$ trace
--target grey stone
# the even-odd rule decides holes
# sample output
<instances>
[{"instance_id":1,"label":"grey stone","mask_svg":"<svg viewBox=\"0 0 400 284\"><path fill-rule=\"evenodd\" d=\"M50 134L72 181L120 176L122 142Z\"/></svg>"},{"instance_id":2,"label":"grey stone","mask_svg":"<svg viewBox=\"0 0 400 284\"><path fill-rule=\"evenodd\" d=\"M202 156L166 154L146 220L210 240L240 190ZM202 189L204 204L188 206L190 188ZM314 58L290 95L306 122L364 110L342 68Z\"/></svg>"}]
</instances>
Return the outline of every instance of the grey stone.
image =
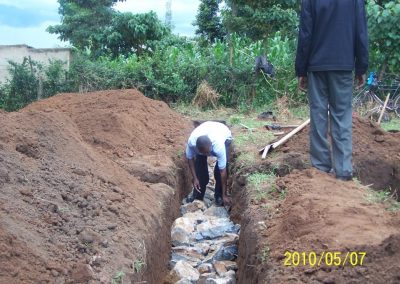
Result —
<instances>
[{"instance_id":1,"label":"grey stone","mask_svg":"<svg viewBox=\"0 0 400 284\"><path fill-rule=\"evenodd\" d=\"M225 273L224 277L229 278L234 282L232 283L236 283L236 272L232 270L228 271L227 273Z\"/></svg>"},{"instance_id":2,"label":"grey stone","mask_svg":"<svg viewBox=\"0 0 400 284\"><path fill-rule=\"evenodd\" d=\"M195 268L199 265L201 264L201 260L195 258L191 258L187 256L178 255L173 253L170 261L169 262L169 266L171 270L179 261L184 261L189 264L193 267Z\"/></svg>"},{"instance_id":3,"label":"grey stone","mask_svg":"<svg viewBox=\"0 0 400 284\"><path fill-rule=\"evenodd\" d=\"M196 246L177 246L179 247L174 247L172 248L172 252L180 254L182 254L194 256L198 258L204 258L204 251Z\"/></svg>"},{"instance_id":4,"label":"grey stone","mask_svg":"<svg viewBox=\"0 0 400 284\"><path fill-rule=\"evenodd\" d=\"M188 262L191 266L196 267L200 264L205 257L202 253L201 249L195 248L197 247L193 247L179 246L181 247L176 247L172 248L172 257L170 262L170 266L173 267L177 262L182 260Z\"/></svg>"},{"instance_id":5,"label":"grey stone","mask_svg":"<svg viewBox=\"0 0 400 284\"><path fill-rule=\"evenodd\" d=\"M233 261L220 261L225 267L227 271L234 270L232 271L237 271L238 269L237 263Z\"/></svg>"},{"instance_id":6,"label":"grey stone","mask_svg":"<svg viewBox=\"0 0 400 284\"><path fill-rule=\"evenodd\" d=\"M203 263L213 263L215 255L218 252L216 251L211 251L206 257L203 261Z\"/></svg>"},{"instance_id":7,"label":"grey stone","mask_svg":"<svg viewBox=\"0 0 400 284\"><path fill-rule=\"evenodd\" d=\"M195 246L200 252L201 250L201 253L205 256L209 253L210 249L210 244L209 244L205 242L200 242L202 243L196 243Z\"/></svg>"},{"instance_id":8,"label":"grey stone","mask_svg":"<svg viewBox=\"0 0 400 284\"><path fill-rule=\"evenodd\" d=\"M178 246L190 244L191 235L195 228L195 220L190 218L181 217L181 218L176 219L172 227L171 236L171 238L173 246Z\"/></svg>"},{"instance_id":9,"label":"grey stone","mask_svg":"<svg viewBox=\"0 0 400 284\"><path fill-rule=\"evenodd\" d=\"M198 269L199 273L202 274L214 272L214 269L212 264L208 263L204 263L200 265L199 265L197 269Z\"/></svg>"},{"instance_id":10,"label":"grey stone","mask_svg":"<svg viewBox=\"0 0 400 284\"><path fill-rule=\"evenodd\" d=\"M198 212L190 212L183 215L182 217L185 218L193 219L193 223L197 225L198 224L202 223L208 220L208 216L206 216L200 211L196 211Z\"/></svg>"},{"instance_id":11,"label":"grey stone","mask_svg":"<svg viewBox=\"0 0 400 284\"><path fill-rule=\"evenodd\" d=\"M188 263L184 261L178 261L167 277L166 281L164 282L169 283L175 283L183 279L191 281L195 281L199 280L200 274L199 272Z\"/></svg>"},{"instance_id":12,"label":"grey stone","mask_svg":"<svg viewBox=\"0 0 400 284\"><path fill-rule=\"evenodd\" d=\"M207 273L200 275L200 277L196 284L205 284L207 280L212 279L216 279L218 277L215 272L211 273Z\"/></svg>"},{"instance_id":13,"label":"grey stone","mask_svg":"<svg viewBox=\"0 0 400 284\"><path fill-rule=\"evenodd\" d=\"M215 270L219 276L224 276L224 275L227 271L227 270L224 263L220 261L215 261L214 263L213 261L213 266Z\"/></svg>"},{"instance_id":14,"label":"grey stone","mask_svg":"<svg viewBox=\"0 0 400 284\"><path fill-rule=\"evenodd\" d=\"M182 279L177 282L175 283L178 284L192 284L193 282L187 279Z\"/></svg>"},{"instance_id":15,"label":"grey stone","mask_svg":"<svg viewBox=\"0 0 400 284\"><path fill-rule=\"evenodd\" d=\"M216 279L210 278L204 283L207 284L236 284L236 281L229 278L220 278Z\"/></svg>"},{"instance_id":16,"label":"grey stone","mask_svg":"<svg viewBox=\"0 0 400 284\"><path fill-rule=\"evenodd\" d=\"M227 211L224 207L218 207L214 205L213 205L204 212L204 215L208 216L212 216L220 218L229 218L229 215Z\"/></svg>"},{"instance_id":17,"label":"grey stone","mask_svg":"<svg viewBox=\"0 0 400 284\"><path fill-rule=\"evenodd\" d=\"M211 218L206 221L202 223L197 226L197 232L205 239L215 239L221 237L225 235L225 233L235 233L238 231L236 225L235 225L227 218ZM197 240L200 237L196 237Z\"/></svg>"},{"instance_id":18,"label":"grey stone","mask_svg":"<svg viewBox=\"0 0 400 284\"><path fill-rule=\"evenodd\" d=\"M198 200L194 200L193 202L183 205L180 210L181 210L181 214L184 215L184 214L199 211L204 211L207 209L206 206L203 201Z\"/></svg>"},{"instance_id":19,"label":"grey stone","mask_svg":"<svg viewBox=\"0 0 400 284\"><path fill-rule=\"evenodd\" d=\"M236 244L233 244L229 245L222 245L218 251L217 250L213 258L214 261L231 261L236 259L238 255L238 247Z\"/></svg>"}]
</instances>

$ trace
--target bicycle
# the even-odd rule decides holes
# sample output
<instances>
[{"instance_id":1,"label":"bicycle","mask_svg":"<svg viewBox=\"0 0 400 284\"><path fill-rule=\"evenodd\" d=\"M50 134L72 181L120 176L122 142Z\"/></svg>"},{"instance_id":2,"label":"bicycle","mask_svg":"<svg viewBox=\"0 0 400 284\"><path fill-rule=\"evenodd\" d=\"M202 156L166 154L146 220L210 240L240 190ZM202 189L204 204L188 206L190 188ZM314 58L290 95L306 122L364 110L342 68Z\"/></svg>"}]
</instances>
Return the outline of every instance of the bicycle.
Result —
<instances>
[{"instance_id":1,"label":"bicycle","mask_svg":"<svg viewBox=\"0 0 400 284\"><path fill-rule=\"evenodd\" d=\"M371 118L375 118L375 116L379 116L384 106L386 96L390 94L389 100L387 105L385 109L383 120L386 121L390 120L389 112L394 112L400 118L400 78L395 78L390 80L386 79L386 82L382 80L378 80L376 74L373 72L371 72L366 85L361 91L354 96L353 101L353 108L363 116Z\"/></svg>"}]
</instances>

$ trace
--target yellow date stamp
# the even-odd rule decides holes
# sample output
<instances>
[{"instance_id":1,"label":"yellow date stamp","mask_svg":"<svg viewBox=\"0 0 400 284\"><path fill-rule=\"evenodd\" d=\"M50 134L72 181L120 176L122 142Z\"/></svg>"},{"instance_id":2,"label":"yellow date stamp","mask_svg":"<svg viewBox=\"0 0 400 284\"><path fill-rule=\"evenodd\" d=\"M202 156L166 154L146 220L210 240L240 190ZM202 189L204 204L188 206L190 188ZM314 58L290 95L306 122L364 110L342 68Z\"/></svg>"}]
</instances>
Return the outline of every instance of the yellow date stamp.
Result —
<instances>
[{"instance_id":1,"label":"yellow date stamp","mask_svg":"<svg viewBox=\"0 0 400 284\"><path fill-rule=\"evenodd\" d=\"M346 265L354 267L357 266L363 266L366 255L366 252L337 252L323 251L319 253L313 252L301 252L293 251L295 252L286 251L284 255L285 256L283 262L284 266L291 267L307 266L314 267L324 266L333 267L346 266Z\"/></svg>"}]
</instances>

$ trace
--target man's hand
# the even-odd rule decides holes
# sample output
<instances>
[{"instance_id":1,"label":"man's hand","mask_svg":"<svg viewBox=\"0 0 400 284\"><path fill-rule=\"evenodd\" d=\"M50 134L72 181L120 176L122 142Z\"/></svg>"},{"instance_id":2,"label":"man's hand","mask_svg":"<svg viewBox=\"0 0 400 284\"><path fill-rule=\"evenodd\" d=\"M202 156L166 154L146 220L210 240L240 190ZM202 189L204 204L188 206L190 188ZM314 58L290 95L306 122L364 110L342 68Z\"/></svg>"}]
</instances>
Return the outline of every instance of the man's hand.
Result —
<instances>
[{"instance_id":1,"label":"man's hand","mask_svg":"<svg viewBox=\"0 0 400 284\"><path fill-rule=\"evenodd\" d=\"M201 193L199 180L196 178L198 177L194 178L193 177L192 183L194 188L197 192Z\"/></svg>"},{"instance_id":2,"label":"man's hand","mask_svg":"<svg viewBox=\"0 0 400 284\"><path fill-rule=\"evenodd\" d=\"M357 75L355 76L356 90L358 90L362 89L365 84L365 75Z\"/></svg>"},{"instance_id":3,"label":"man's hand","mask_svg":"<svg viewBox=\"0 0 400 284\"><path fill-rule=\"evenodd\" d=\"M298 80L298 88L302 91L306 92L307 90L308 84L307 77L306 77L302 76L304 77L299 77Z\"/></svg>"}]
</instances>

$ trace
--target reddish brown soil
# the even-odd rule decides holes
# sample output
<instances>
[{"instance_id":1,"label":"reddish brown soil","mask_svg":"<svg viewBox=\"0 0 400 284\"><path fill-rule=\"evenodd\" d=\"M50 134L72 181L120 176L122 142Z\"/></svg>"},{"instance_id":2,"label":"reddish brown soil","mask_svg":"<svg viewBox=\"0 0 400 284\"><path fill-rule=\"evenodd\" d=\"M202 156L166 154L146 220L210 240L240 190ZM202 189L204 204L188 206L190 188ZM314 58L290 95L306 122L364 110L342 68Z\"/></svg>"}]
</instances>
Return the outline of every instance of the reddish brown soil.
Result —
<instances>
[{"instance_id":1,"label":"reddish brown soil","mask_svg":"<svg viewBox=\"0 0 400 284\"><path fill-rule=\"evenodd\" d=\"M397 191L397 197L400 198L400 133L389 133L384 131L379 127L368 121L359 118L355 118L353 124L353 157L354 173L364 185L369 185L378 190L385 190L392 189L392 192ZM308 164L309 156L309 136L307 128L294 139L288 142L285 148L285 152L284 159L287 159L286 163L291 164L296 168L300 165L304 165L304 161Z\"/></svg>"},{"instance_id":2,"label":"reddish brown soil","mask_svg":"<svg viewBox=\"0 0 400 284\"><path fill-rule=\"evenodd\" d=\"M344 182L336 180L333 176L310 168L308 148L308 130L306 129L287 144L284 152L279 151L268 160L240 172L235 178L233 184L236 206L232 211L235 219L240 220L242 225L239 249L239 283L400 283L400 273L398 266L400 259L400 211L393 212L387 209L394 209L390 203L368 202L371 192L355 182ZM400 135L387 133L365 121L354 119L354 161L356 172L364 184L374 184L375 189L386 189L390 187L398 191L400 184ZM312 252L320 253L338 251L342 252L365 251L367 255L362 266L328 267L324 265L317 267L304 266L294 267L284 267L285 251ZM260 201L255 201L250 192L255 190L246 185L245 177L252 172L277 170L283 177L277 179L276 186L277 192ZM285 191L284 198L278 193Z\"/></svg>"},{"instance_id":3,"label":"reddish brown soil","mask_svg":"<svg viewBox=\"0 0 400 284\"><path fill-rule=\"evenodd\" d=\"M243 268L239 275L241 283L400 283L400 272L397 267L400 260L400 211L394 212L387 211L389 204L373 203L368 202L368 192L353 182L342 182L329 175L313 169L308 170L296 171L277 181L280 190L285 190L287 196L283 201L277 200L269 200L259 204L250 204L242 219L243 226L240 238L240 257L239 266ZM324 265L317 267L304 266L292 267L284 267L285 251L310 252L316 252L318 256L323 252L358 252L362 251L367 253L363 266L328 267ZM263 253L267 247L269 251L267 258L263 258Z\"/></svg>"},{"instance_id":4,"label":"reddish brown soil","mask_svg":"<svg viewBox=\"0 0 400 284\"><path fill-rule=\"evenodd\" d=\"M189 122L169 109L165 103L151 100L134 90L106 91L87 94L63 94L31 105L17 113L0 113L1 128L0 139L0 283L109 283L118 272L124 271L124 284L145 279L150 283L159 283L166 271L170 248L168 237L170 225L178 212L178 202L187 182L185 169L180 158L191 126ZM145 263L145 267L140 267L139 262Z\"/></svg>"}]
</instances>

